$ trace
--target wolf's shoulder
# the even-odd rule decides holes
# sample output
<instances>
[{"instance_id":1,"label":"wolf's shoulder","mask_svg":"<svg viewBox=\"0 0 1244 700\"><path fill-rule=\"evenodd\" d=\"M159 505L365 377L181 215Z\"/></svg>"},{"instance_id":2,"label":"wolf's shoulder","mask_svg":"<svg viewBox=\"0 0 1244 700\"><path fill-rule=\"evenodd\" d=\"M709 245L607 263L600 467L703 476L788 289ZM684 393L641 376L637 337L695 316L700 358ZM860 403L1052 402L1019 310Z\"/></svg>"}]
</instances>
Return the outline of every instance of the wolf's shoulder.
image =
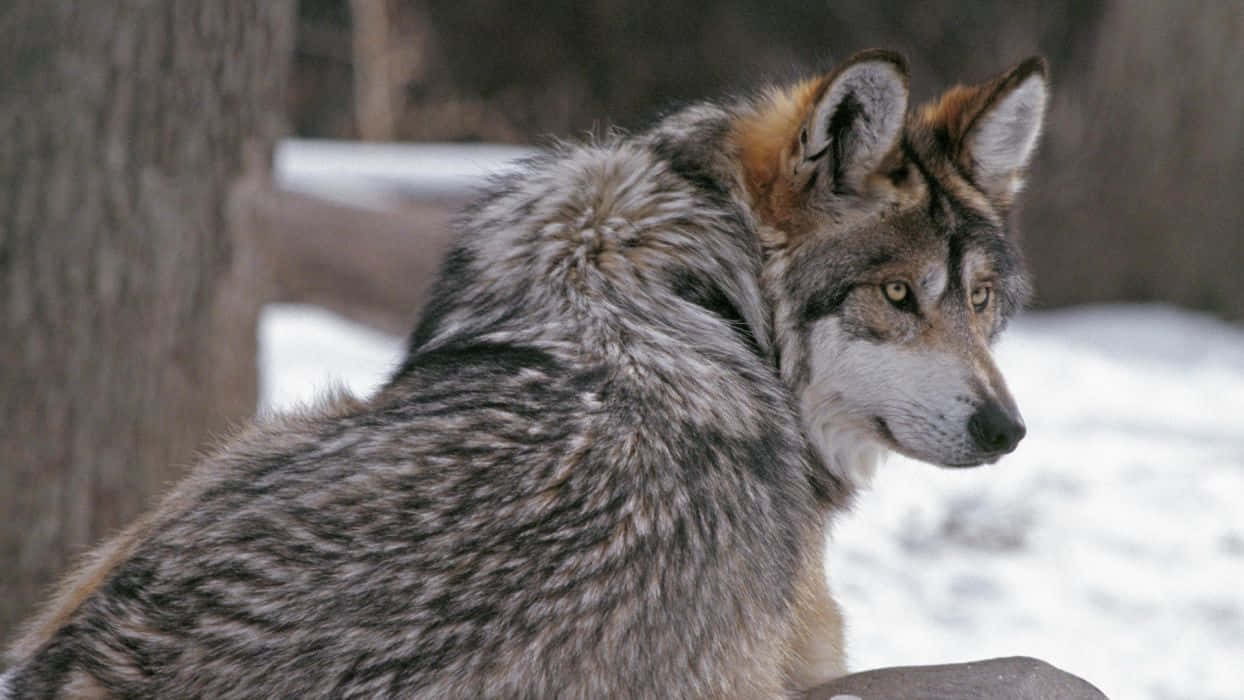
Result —
<instances>
[{"instance_id":1,"label":"wolf's shoulder","mask_svg":"<svg viewBox=\"0 0 1244 700\"><path fill-rule=\"evenodd\" d=\"M495 179L457 221L457 237L411 341L411 349L441 344L502 327L528 339L558 335L585 348L607 346L623 336L631 340L662 324L675 336L697 322L691 305L717 312L725 308L727 324L711 330L697 328L694 335L731 337L738 318L766 336L754 275L760 256L752 224L729 186L735 177L725 134L728 123L722 110L685 109L661 122L659 127L635 136L619 135L576 143L559 143Z\"/></svg>"},{"instance_id":2,"label":"wolf's shoulder","mask_svg":"<svg viewBox=\"0 0 1244 700\"><path fill-rule=\"evenodd\" d=\"M695 226L700 217L708 225L706 198L714 193L686 175L667 148L648 138L615 136L606 139L577 143L559 143L545 153L519 163L515 169L493 180L476 203L460 219L460 228L469 247L494 255L526 245L593 247L598 249L636 244L646 232L667 227L675 221L684 226Z\"/></svg>"}]
</instances>

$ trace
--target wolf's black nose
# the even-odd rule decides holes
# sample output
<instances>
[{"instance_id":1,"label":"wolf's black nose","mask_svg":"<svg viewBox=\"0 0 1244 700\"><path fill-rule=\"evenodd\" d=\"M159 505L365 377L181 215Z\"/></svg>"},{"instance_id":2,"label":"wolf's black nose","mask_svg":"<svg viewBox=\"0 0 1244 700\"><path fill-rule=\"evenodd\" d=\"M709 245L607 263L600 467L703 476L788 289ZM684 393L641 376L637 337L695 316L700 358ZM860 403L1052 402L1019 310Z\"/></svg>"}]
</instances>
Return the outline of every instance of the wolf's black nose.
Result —
<instances>
[{"instance_id":1,"label":"wolf's black nose","mask_svg":"<svg viewBox=\"0 0 1244 700\"><path fill-rule=\"evenodd\" d=\"M969 432L980 449L992 453L1008 453L1013 451L1026 434L1026 427L1017 415L1011 415L995 402L989 401L980 407L971 417L968 424Z\"/></svg>"}]
</instances>

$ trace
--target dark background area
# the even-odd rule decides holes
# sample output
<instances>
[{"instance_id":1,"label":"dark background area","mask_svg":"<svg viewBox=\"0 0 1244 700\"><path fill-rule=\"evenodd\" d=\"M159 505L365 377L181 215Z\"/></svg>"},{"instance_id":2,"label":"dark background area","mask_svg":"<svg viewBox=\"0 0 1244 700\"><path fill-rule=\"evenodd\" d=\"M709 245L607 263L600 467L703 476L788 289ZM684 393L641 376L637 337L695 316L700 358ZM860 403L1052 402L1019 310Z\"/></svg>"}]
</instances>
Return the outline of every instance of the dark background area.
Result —
<instances>
[{"instance_id":1,"label":"dark background area","mask_svg":"<svg viewBox=\"0 0 1244 700\"><path fill-rule=\"evenodd\" d=\"M507 3L478 0L303 0L299 5L289 114L295 136L310 138L538 143L547 136L573 137L611 124L635 130L677 104L743 90L829 66L863 47L899 49L910 61L914 104L957 82L980 81L1032 54L1045 55L1052 68L1054 91L1045 138L1017 219L1036 278L1039 307L1106 301L1162 301L1205 310L1234 319L1244 318L1244 232L1244 6L1237 2L1130 2L1106 0L996 3L981 0L805 2L770 0L633 2L606 0Z\"/></svg>"}]
</instances>

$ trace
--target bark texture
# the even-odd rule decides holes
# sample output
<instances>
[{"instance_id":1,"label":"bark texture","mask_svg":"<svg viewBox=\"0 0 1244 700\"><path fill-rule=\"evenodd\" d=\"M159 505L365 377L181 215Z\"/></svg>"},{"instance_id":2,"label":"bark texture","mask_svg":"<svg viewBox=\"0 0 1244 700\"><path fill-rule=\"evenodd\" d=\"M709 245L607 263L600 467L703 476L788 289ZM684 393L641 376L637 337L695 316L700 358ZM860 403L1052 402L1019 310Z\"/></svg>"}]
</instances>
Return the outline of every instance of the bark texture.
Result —
<instances>
[{"instance_id":1,"label":"bark texture","mask_svg":"<svg viewBox=\"0 0 1244 700\"><path fill-rule=\"evenodd\" d=\"M0 512L0 636L11 639L15 623L28 615L75 555L134 517L166 483L178 477L203 442L253 413L256 396L256 275L252 247L231 234L230 187L247 166L261 168L280 129L287 68L292 51L293 4L288 0L244 0L61 2L17 0L0 7L0 200Z\"/></svg>"}]
</instances>

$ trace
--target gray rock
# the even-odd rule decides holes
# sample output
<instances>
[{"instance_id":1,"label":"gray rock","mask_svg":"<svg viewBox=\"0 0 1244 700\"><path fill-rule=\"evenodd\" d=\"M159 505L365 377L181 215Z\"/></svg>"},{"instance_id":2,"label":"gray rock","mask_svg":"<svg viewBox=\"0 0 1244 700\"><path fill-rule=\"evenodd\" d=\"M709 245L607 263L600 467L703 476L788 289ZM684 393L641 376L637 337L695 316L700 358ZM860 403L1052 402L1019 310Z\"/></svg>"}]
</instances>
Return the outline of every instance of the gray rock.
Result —
<instances>
[{"instance_id":1,"label":"gray rock","mask_svg":"<svg viewBox=\"0 0 1244 700\"><path fill-rule=\"evenodd\" d=\"M871 670L848 675L812 690L805 696L806 700L830 700L838 696L848 696L837 700L967 700L1105 700L1106 696L1089 682L1038 659L1026 657L1008 657L954 664L894 667Z\"/></svg>"}]
</instances>

